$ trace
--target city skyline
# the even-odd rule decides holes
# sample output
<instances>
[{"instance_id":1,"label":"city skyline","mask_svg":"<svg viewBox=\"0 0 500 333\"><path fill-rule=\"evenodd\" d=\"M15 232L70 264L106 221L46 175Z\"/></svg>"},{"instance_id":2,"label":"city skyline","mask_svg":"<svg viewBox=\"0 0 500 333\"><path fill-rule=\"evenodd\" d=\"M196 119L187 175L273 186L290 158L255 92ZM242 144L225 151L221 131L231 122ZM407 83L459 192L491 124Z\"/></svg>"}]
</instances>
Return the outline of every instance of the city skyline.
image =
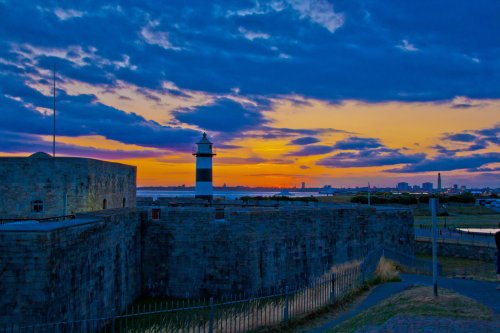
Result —
<instances>
[{"instance_id":1,"label":"city skyline","mask_svg":"<svg viewBox=\"0 0 500 333\"><path fill-rule=\"evenodd\" d=\"M496 32L500 30L500 23L494 13L500 12L500 4L494 1L460 2L379 3L375 1L277 0L268 2L240 1L233 3L196 1L167 4L155 1L132 2L128 5L76 4L70 1L47 3L0 1L0 78L0 133L3 138L0 148L0 156L25 156L38 151L52 152L52 68L57 66L57 156L82 156L138 165L138 186L195 184L195 160L191 153L202 132L206 131L217 150L214 160L214 184L284 187L300 186L303 181L312 188L329 184L335 187L364 186L369 182L378 187L393 186L402 181L414 184L432 182L436 188L438 171L443 175L443 188L458 184L470 187L500 187L500 62Z\"/></svg>"}]
</instances>

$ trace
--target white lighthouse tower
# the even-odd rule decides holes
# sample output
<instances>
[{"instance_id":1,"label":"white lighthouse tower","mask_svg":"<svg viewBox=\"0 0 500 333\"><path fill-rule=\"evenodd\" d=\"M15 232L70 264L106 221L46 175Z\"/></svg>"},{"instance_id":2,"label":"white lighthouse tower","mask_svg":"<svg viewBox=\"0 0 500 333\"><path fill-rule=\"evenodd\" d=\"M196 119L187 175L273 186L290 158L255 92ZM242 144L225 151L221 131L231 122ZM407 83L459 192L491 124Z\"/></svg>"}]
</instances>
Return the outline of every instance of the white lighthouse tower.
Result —
<instances>
[{"instance_id":1,"label":"white lighthouse tower","mask_svg":"<svg viewBox=\"0 0 500 333\"><path fill-rule=\"evenodd\" d=\"M213 144L209 141L205 132L204 131L202 138L197 144L197 151L192 155L196 156L196 185L195 198L199 198L208 200L212 200L213 196L212 179L212 157L216 155L213 151Z\"/></svg>"}]
</instances>

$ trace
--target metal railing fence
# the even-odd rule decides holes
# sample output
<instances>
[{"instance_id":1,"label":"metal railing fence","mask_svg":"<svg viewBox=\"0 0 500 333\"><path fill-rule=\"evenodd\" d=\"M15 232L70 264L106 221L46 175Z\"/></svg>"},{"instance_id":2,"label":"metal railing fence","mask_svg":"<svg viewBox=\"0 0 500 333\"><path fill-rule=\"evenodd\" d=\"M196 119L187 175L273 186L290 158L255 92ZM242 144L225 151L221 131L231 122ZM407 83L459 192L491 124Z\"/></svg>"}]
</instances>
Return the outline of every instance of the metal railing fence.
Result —
<instances>
[{"instance_id":1,"label":"metal railing fence","mask_svg":"<svg viewBox=\"0 0 500 333\"><path fill-rule=\"evenodd\" d=\"M487 234L489 233L481 234L460 230L452 226L445 228L439 228L437 233L437 237L438 242L439 242L468 245L473 245L487 247L496 247L495 239L493 234ZM431 241L432 236L431 229L429 226L422 225L415 228L415 239L421 241Z\"/></svg>"}]
</instances>

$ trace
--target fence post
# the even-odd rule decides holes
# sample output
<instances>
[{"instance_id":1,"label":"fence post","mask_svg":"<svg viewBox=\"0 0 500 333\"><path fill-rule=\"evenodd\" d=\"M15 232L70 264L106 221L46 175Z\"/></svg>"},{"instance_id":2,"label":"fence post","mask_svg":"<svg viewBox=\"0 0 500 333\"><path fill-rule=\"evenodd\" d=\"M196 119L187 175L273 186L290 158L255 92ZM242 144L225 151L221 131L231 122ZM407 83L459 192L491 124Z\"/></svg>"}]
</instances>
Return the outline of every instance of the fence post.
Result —
<instances>
[{"instance_id":1,"label":"fence post","mask_svg":"<svg viewBox=\"0 0 500 333\"><path fill-rule=\"evenodd\" d=\"M333 304L335 299L335 275L333 272L331 275L331 283L330 300L330 304Z\"/></svg>"},{"instance_id":2,"label":"fence post","mask_svg":"<svg viewBox=\"0 0 500 333\"><path fill-rule=\"evenodd\" d=\"M288 284L285 288L285 296L284 313L284 317L285 325L289 324L288 323L289 315L289 289Z\"/></svg>"},{"instance_id":3,"label":"fence post","mask_svg":"<svg viewBox=\"0 0 500 333\"><path fill-rule=\"evenodd\" d=\"M214 313L213 301L213 297L210 297L209 303L210 309L209 327L209 333L213 333L213 329Z\"/></svg>"}]
</instances>

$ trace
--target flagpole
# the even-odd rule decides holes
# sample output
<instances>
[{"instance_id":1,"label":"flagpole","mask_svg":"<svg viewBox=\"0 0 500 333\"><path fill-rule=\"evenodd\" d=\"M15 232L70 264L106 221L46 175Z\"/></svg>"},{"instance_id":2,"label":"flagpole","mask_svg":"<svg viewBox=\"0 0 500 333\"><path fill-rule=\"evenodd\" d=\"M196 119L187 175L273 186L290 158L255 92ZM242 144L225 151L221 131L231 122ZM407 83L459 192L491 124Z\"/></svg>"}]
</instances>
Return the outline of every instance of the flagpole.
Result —
<instances>
[{"instance_id":1,"label":"flagpole","mask_svg":"<svg viewBox=\"0 0 500 333\"><path fill-rule=\"evenodd\" d=\"M55 151L56 123L56 66L54 62L53 75L53 156L55 159Z\"/></svg>"}]
</instances>

